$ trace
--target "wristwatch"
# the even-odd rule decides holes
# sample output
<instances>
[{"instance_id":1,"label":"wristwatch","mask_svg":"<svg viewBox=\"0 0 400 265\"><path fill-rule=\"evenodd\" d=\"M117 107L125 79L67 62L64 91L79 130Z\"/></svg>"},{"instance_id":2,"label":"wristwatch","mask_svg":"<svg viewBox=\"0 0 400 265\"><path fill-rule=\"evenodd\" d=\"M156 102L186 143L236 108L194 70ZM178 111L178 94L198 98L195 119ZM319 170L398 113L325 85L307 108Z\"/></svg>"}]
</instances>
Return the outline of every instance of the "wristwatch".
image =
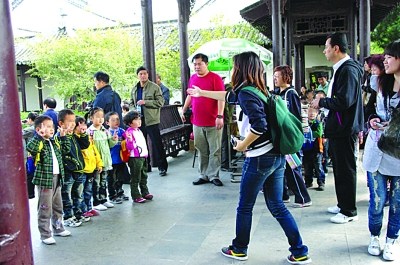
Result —
<instances>
[{"instance_id":1,"label":"wristwatch","mask_svg":"<svg viewBox=\"0 0 400 265\"><path fill-rule=\"evenodd\" d=\"M223 115L217 115L216 118L221 119L223 119Z\"/></svg>"}]
</instances>

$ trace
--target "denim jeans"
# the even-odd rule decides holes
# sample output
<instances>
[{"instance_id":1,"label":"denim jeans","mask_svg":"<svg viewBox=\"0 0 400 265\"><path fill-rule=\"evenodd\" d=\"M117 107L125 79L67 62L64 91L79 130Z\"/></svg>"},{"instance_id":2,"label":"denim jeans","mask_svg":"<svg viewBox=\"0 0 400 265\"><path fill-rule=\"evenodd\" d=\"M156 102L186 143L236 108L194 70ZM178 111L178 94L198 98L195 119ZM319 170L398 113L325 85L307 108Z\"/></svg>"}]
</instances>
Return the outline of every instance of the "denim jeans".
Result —
<instances>
[{"instance_id":1,"label":"denim jeans","mask_svg":"<svg viewBox=\"0 0 400 265\"><path fill-rule=\"evenodd\" d=\"M93 193L92 189L93 183L94 178L97 171L92 172L94 173L85 173L86 178L84 183L83 186L83 199L80 208L82 212L83 213L84 213L92 209L92 199Z\"/></svg>"},{"instance_id":2,"label":"denim jeans","mask_svg":"<svg viewBox=\"0 0 400 265\"><path fill-rule=\"evenodd\" d=\"M287 236L290 246L289 251L296 257L302 256L308 254L308 250L307 246L303 245L301 237L296 223L293 217L284 204L282 200L283 190L283 184L285 165L286 161L284 155L275 155L267 153L258 157L249 157L245 159L242 171L242 177L240 185L240 195L236 219L236 237L232 242L232 246L236 251L246 253L249 244L252 219L252 212L257 196L263 187L266 205L273 216L277 220Z\"/></svg>"},{"instance_id":3,"label":"denim jeans","mask_svg":"<svg viewBox=\"0 0 400 265\"><path fill-rule=\"evenodd\" d=\"M388 195L389 197L389 213L387 229L387 237L393 239L397 239L399 235L400 223L400 176L393 176L383 175L379 171L375 172L367 172L368 181L368 185L370 193L370 197L368 213L369 229L372 236L380 236L384 211L384 206ZM387 191L388 183L390 183L389 194Z\"/></svg>"},{"instance_id":4,"label":"denim jeans","mask_svg":"<svg viewBox=\"0 0 400 265\"><path fill-rule=\"evenodd\" d=\"M80 217L82 213L80 209L81 204L83 199L82 195L83 191L83 184L85 181L86 176L83 173L67 171L66 169L65 174L64 182L61 189L62 200L63 202L64 219L70 218L74 216Z\"/></svg>"},{"instance_id":5,"label":"denim jeans","mask_svg":"<svg viewBox=\"0 0 400 265\"><path fill-rule=\"evenodd\" d=\"M107 185L106 181L107 175L107 171L103 171L100 173L96 172L94 176L92 188L93 196L93 206L96 206L103 203L107 202Z\"/></svg>"},{"instance_id":6,"label":"denim jeans","mask_svg":"<svg viewBox=\"0 0 400 265\"><path fill-rule=\"evenodd\" d=\"M304 175L305 183L308 184L312 184L313 182L313 178L316 177L317 179L317 185L321 185L325 184L325 174L323 170L322 163L322 154L314 151L303 151L303 159Z\"/></svg>"}]
</instances>

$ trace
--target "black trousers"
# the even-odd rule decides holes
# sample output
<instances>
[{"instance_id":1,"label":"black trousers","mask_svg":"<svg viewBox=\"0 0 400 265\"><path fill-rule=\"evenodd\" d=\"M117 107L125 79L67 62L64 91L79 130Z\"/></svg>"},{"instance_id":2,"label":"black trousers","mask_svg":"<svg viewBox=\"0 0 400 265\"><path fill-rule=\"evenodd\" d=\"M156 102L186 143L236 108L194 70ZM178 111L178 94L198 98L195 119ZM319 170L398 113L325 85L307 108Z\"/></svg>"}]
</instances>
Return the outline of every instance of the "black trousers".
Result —
<instances>
[{"instance_id":1,"label":"black trousers","mask_svg":"<svg viewBox=\"0 0 400 265\"><path fill-rule=\"evenodd\" d=\"M347 216L357 216L356 199L357 172L356 165L355 146L357 138L357 133L343 138L329 138L329 145L332 162L335 183L335 187L338 204L341 213Z\"/></svg>"},{"instance_id":2,"label":"black trousers","mask_svg":"<svg viewBox=\"0 0 400 265\"><path fill-rule=\"evenodd\" d=\"M140 127L144 135L146 140L148 135L151 141L151 147L150 154L152 159L151 164L152 162L153 167L158 167L159 171L163 170L167 171L168 167L168 163L166 157L165 151L163 146L159 128L159 124L156 124L148 126L148 125Z\"/></svg>"}]
</instances>

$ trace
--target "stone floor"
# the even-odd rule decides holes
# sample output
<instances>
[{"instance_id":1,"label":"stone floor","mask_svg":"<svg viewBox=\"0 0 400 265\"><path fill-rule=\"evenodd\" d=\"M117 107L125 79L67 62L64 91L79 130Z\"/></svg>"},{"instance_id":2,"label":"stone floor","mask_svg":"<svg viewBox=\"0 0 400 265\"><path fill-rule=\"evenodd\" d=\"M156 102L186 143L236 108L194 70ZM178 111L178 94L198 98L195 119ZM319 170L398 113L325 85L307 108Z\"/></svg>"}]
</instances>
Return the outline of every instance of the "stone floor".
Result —
<instances>
[{"instance_id":1,"label":"stone floor","mask_svg":"<svg viewBox=\"0 0 400 265\"><path fill-rule=\"evenodd\" d=\"M197 265L204 264L219 265L240 263L249 265L270 264L275 265L288 264L284 258L289 254L287 240L278 224L266 209L261 193L254 208L252 234L248 252L249 258L245 263L221 256L220 248L229 245L235 233L235 213L238 199L239 183L232 183L230 173L222 171L221 176L224 186L219 187L209 184L194 187L191 182L197 178L197 169L192 168L193 152L181 152L178 157L169 160L169 169L167 177L159 177L157 170L149 174L149 188L155 200L141 204L132 204L131 200L103 212L97 217L77 228L68 228L72 233L72 237L62 238L56 237L57 244L48 246L41 243L37 228L36 199L30 200L32 240L35 264L40 265L55 264L59 265L70 264L123 265L127 264L144 265L172 265L180 264ZM326 190L322 192L314 189L309 190L313 203L310 208L296 209L288 206L299 226L304 241L309 247L313 264L324 265L372 265L385 263L381 257L370 256L367 252L369 237L367 222L368 192L365 173L359 168L358 181L358 199L359 221L341 225L329 223L330 215L325 209L336 204L332 173L328 173ZM129 194L129 185L124 185L127 194ZM400 260L390 264L400 264Z\"/></svg>"}]
</instances>

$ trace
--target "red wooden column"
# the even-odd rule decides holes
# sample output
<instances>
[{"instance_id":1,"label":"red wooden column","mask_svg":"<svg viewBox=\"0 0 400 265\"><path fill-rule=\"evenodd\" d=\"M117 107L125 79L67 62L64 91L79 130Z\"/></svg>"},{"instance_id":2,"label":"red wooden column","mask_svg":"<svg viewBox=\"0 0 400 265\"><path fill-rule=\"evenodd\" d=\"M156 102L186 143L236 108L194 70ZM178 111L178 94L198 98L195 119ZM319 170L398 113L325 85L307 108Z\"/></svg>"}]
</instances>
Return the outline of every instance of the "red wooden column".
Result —
<instances>
[{"instance_id":1,"label":"red wooden column","mask_svg":"<svg viewBox=\"0 0 400 265\"><path fill-rule=\"evenodd\" d=\"M0 139L0 251L0 264L12 265L29 264L33 264L33 259L30 232L30 225L29 208L23 154L21 126L19 111L18 88L17 86L14 44L10 17L9 0L1 0L0 3L0 127L2 131Z\"/></svg>"}]
</instances>

